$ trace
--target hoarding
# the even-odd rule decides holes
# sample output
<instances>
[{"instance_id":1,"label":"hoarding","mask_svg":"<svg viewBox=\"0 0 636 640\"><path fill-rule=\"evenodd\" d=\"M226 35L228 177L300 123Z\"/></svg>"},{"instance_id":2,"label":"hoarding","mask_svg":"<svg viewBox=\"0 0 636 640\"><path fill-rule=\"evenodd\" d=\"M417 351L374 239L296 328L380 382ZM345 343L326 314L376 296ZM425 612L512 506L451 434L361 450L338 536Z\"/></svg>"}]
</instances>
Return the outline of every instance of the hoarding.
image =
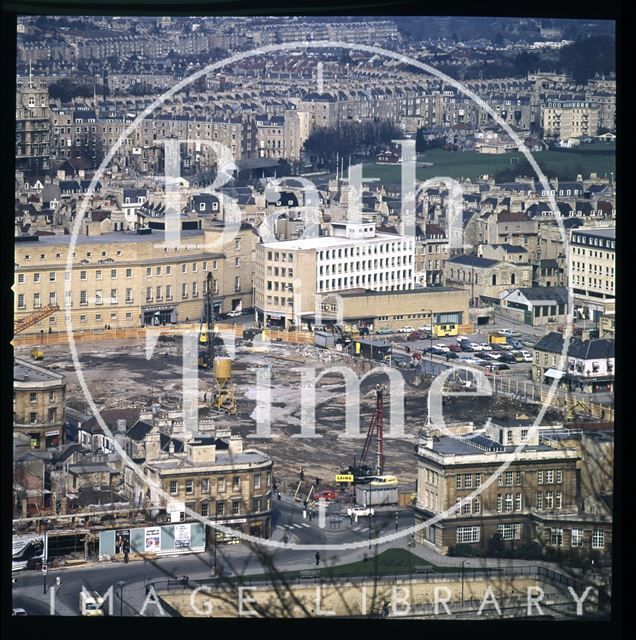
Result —
<instances>
[{"instance_id":1,"label":"hoarding","mask_svg":"<svg viewBox=\"0 0 636 640\"><path fill-rule=\"evenodd\" d=\"M189 549L191 542L191 524L177 524L174 528L174 549Z\"/></svg>"},{"instance_id":2,"label":"hoarding","mask_svg":"<svg viewBox=\"0 0 636 640\"><path fill-rule=\"evenodd\" d=\"M150 528L145 528L145 543L144 547L145 551L155 551L155 552L160 550L160 527L152 527Z\"/></svg>"}]
</instances>

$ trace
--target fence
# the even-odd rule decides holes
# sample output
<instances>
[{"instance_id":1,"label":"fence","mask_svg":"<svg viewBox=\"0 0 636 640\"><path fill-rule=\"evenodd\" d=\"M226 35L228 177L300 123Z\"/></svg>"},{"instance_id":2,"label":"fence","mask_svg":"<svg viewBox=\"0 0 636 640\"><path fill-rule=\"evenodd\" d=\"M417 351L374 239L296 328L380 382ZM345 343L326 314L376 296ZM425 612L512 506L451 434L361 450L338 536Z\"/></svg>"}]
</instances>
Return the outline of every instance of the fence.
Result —
<instances>
[{"instance_id":1,"label":"fence","mask_svg":"<svg viewBox=\"0 0 636 640\"><path fill-rule=\"evenodd\" d=\"M527 380L493 375L490 379L495 392L537 403L547 403L550 395L550 387ZM584 397L579 397L575 394L559 389L555 389L549 401L550 406L566 411L572 410L611 422L614 421L614 410L612 406L593 402Z\"/></svg>"}]
</instances>

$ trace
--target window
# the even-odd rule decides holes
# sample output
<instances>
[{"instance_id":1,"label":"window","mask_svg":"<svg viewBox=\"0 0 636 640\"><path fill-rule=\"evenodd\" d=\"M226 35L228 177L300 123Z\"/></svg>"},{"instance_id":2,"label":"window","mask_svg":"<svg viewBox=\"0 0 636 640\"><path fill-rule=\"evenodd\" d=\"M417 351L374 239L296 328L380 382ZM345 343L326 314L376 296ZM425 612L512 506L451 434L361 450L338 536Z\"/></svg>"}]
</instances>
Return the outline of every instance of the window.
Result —
<instances>
[{"instance_id":1,"label":"window","mask_svg":"<svg viewBox=\"0 0 636 640\"><path fill-rule=\"evenodd\" d=\"M125 302L128 303L132 303L133 301L133 297L132 288L126 288L125 298Z\"/></svg>"},{"instance_id":2,"label":"window","mask_svg":"<svg viewBox=\"0 0 636 640\"><path fill-rule=\"evenodd\" d=\"M87 303L87 291L85 290L81 291L80 292L80 305L86 305Z\"/></svg>"},{"instance_id":3,"label":"window","mask_svg":"<svg viewBox=\"0 0 636 640\"><path fill-rule=\"evenodd\" d=\"M240 500L233 500L232 503L232 514L235 515L239 515L241 512L240 508L241 504Z\"/></svg>"},{"instance_id":4,"label":"window","mask_svg":"<svg viewBox=\"0 0 636 640\"><path fill-rule=\"evenodd\" d=\"M147 267L146 272L147 277L151 277L152 275L152 267Z\"/></svg>"},{"instance_id":5,"label":"window","mask_svg":"<svg viewBox=\"0 0 636 640\"><path fill-rule=\"evenodd\" d=\"M502 494L498 494L497 497L497 512L501 512L503 509L503 498Z\"/></svg>"},{"instance_id":6,"label":"window","mask_svg":"<svg viewBox=\"0 0 636 640\"><path fill-rule=\"evenodd\" d=\"M166 300L172 300L172 294L171 285L167 285L166 288Z\"/></svg>"},{"instance_id":7,"label":"window","mask_svg":"<svg viewBox=\"0 0 636 640\"><path fill-rule=\"evenodd\" d=\"M161 266L157 266L156 269L156 274L157 276L161 276L162 274L162 268Z\"/></svg>"},{"instance_id":8,"label":"window","mask_svg":"<svg viewBox=\"0 0 636 640\"><path fill-rule=\"evenodd\" d=\"M522 474L520 471L516 471L518 472L515 472L515 485L521 485L522 483Z\"/></svg>"},{"instance_id":9,"label":"window","mask_svg":"<svg viewBox=\"0 0 636 640\"><path fill-rule=\"evenodd\" d=\"M216 515L219 516L223 516L225 512L225 503L223 502L217 502L216 505Z\"/></svg>"},{"instance_id":10,"label":"window","mask_svg":"<svg viewBox=\"0 0 636 640\"><path fill-rule=\"evenodd\" d=\"M118 293L117 289L111 289L110 296L110 300L111 304L117 304L118 302Z\"/></svg>"},{"instance_id":11,"label":"window","mask_svg":"<svg viewBox=\"0 0 636 640\"><path fill-rule=\"evenodd\" d=\"M497 486L503 486L503 477L499 472L497 475Z\"/></svg>"},{"instance_id":12,"label":"window","mask_svg":"<svg viewBox=\"0 0 636 640\"><path fill-rule=\"evenodd\" d=\"M552 470L547 470L546 473L546 483L549 484L553 484L554 482L554 471Z\"/></svg>"},{"instance_id":13,"label":"window","mask_svg":"<svg viewBox=\"0 0 636 640\"><path fill-rule=\"evenodd\" d=\"M200 512L203 517L207 517L209 514L209 503L207 502L202 502L200 506Z\"/></svg>"},{"instance_id":14,"label":"window","mask_svg":"<svg viewBox=\"0 0 636 640\"><path fill-rule=\"evenodd\" d=\"M479 542L480 536L480 526L469 526L467 527L458 527L456 531L456 543L468 543Z\"/></svg>"},{"instance_id":15,"label":"window","mask_svg":"<svg viewBox=\"0 0 636 640\"><path fill-rule=\"evenodd\" d=\"M516 511L521 511L522 509L522 494L520 493L516 493L515 496L515 507L514 507Z\"/></svg>"},{"instance_id":16,"label":"window","mask_svg":"<svg viewBox=\"0 0 636 640\"><path fill-rule=\"evenodd\" d=\"M551 491L546 491L545 494L545 506L548 510L553 508L553 492Z\"/></svg>"},{"instance_id":17,"label":"window","mask_svg":"<svg viewBox=\"0 0 636 640\"><path fill-rule=\"evenodd\" d=\"M234 282L236 292L239 292L241 288L240 280L240 276L235 276L235 284Z\"/></svg>"},{"instance_id":18,"label":"window","mask_svg":"<svg viewBox=\"0 0 636 640\"><path fill-rule=\"evenodd\" d=\"M517 540L521 538L521 524L502 524L497 526L497 532L501 535L502 539L507 541L512 540Z\"/></svg>"},{"instance_id":19,"label":"window","mask_svg":"<svg viewBox=\"0 0 636 640\"><path fill-rule=\"evenodd\" d=\"M543 492L537 492L536 502L537 508L537 510L543 510Z\"/></svg>"},{"instance_id":20,"label":"window","mask_svg":"<svg viewBox=\"0 0 636 640\"><path fill-rule=\"evenodd\" d=\"M240 477L238 476L234 476L232 480L232 491L239 491L240 489Z\"/></svg>"},{"instance_id":21,"label":"window","mask_svg":"<svg viewBox=\"0 0 636 640\"><path fill-rule=\"evenodd\" d=\"M240 250L240 246L241 240L242 239L239 238L235 239L235 250L238 251Z\"/></svg>"},{"instance_id":22,"label":"window","mask_svg":"<svg viewBox=\"0 0 636 640\"><path fill-rule=\"evenodd\" d=\"M461 489L462 487L462 475L460 474L459 473L456 477L456 487L457 489Z\"/></svg>"},{"instance_id":23,"label":"window","mask_svg":"<svg viewBox=\"0 0 636 640\"><path fill-rule=\"evenodd\" d=\"M550 544L554 546L562 546L563 542L563 529L557 528L552 528L551 533Z\"/></svg>"},{"instance_id":24,"label":"window","mask_svg":"<svg viewBox=\"0 0 636 640\"><path fill-rule=\"evenodd\" d=\"M201 493L209 493L210 491L210 483L209 479L202 479L201 482Z\"/></svg>"},{"instance_id":25,"label":"window","mask_svg":"<svg viewBox=\"0 0 636 640\"><path fill-rule=\"evenodd\" d=\"M125 274L127 279L128 278L132 278L132 270L131 268L127 268Z\"/></svg>"},{"instance_id":26,"label":"window","mask_svg":"<svg viewBox=\"0 0 636 640\"><path fill-rule=\"evenodd\" d=\"M471 512L472 503L471 500L465 500L463 504L463 507L462 512L465 514L470 514Z\"/></svg>"},{"instance_id":27,"label":"window","mask_svg":"<svg viewBox=\"0 0 636 640\"><path fill-rule=\"evenodd\" d=\"M583 542L583 529L571 529L571 547L578 547L582 546Z\"/></svg>"},{"instance_id":28,"label":"window","mask_svg":"<svg viewBox=\"0 0 636 640\"><path fill-rule=\"evenodd\" d=\"M33 412L31 412L30 415L30 424L36 424L37 422L37 413Z\"/></svg>"},{"instance_id":29,"label":"window","mask_svg":"<svg viewBox=\"0 0 636 640\"><path fill-rule=\"evenodd\" d=\"M25 281L25 274L23 273L19 273L18 276L18 283L24 283Z\"/></svg>"},{"instance_id":30,"label":"window","mask_svg":"<svg viewBox=\"0 0 636 640\"><path fill-rule=\"evenodd\" d=\"M187 264L183 264L181 265L182 269L182 273L187 273Z\"/></svg>"},{"instance_id":31,"label":"window","mask_svg":"<svg viewBox=\"0 0 636 640\"><path fill-rule=\"evenodd\" d=\"M481 505L480 498L475 498L473 502L473 512L477 514L480 513L481 509Z\"/></svg>"},{"instance_id":32,"label":"window","mask_svg":"<svg viewBox=\"0 0 636 640\"><path fill-rule=\"evenodd\" d=\"M198 284L197 282L193 282L192 285L192 297L197 297L198 295Z\"/></svg>"},{"instance_id":33,"label":"window","mask_svg":"<svg viewBox=\"0 0 636 640\"><path fill-rule=\"evenodd\" d=\"M235 257L234 264L234 265L236 268L240 267L240 257Z\"/></svg>"},{"instance_id":34,"label":"window","mask_svg":"<svg viewBox=\"0 0 636 640\"><path fill-rule=\"evenodd\" d=\"M182 290L181 294L184 299L188 297L188 294L187 283L182 283Z\"/></svg>"},{"instance_id":35,"label":"window","mask_svg":"<svg viewBox=\"0 0 636 640\"><path fill-rule=\"evenodd\" d=\"M193 263L192 266L192 273L197 272L198 265L196 264L198 263Z\"/></svg>"},{"instance_id":36,"label":"window","mask_svg":"<svg viewBox=\"0 0 636 640\"><path fill-rule=\"evenodd\" d=\"M472 474L465 474L464 477L464 488L468 489L473 487L472 486Z\"/></svg>"},{"instance_id":37,"label":"window","mask_svg":"<svg viewBox=\"0 0 636 640\"><path fill-rule=\"evenodd\" d=\"M511 493L507 493L505 497L505 512L509 512L513 511L513 494Z\"/></svg>"},{"instance_id":38,"label":"window","mask_svg":"<svg viewBox=\"0 0 636 640\"><path fill-rule=\"evenodd\" d=\"M513 484L513 472L509 471L505 472L505 485L508 486L512 486Z\"/></svg>"},{"instance_id":39,"label":"window","mask_svg":"<svg viewBox=\"0 0 636 640\"><path fill-rule=\"evenodd\" d=\"M544 480L544 475L543 471L538 471L537 474L537 480L538 484L543 484Z\"/></svg>"},{"instance_id":40,"label":"window","mask_svg":"<svg viewBox=\"0 0 636 640\"><path fill-rule=\"evenodd\" d=\"M218 493L222 493L226 491L226 482L225 478L219 478L217 481L217 491Z\"/></svg>"},{"instance_id":41,"label":"window","mask_svg":"<svg viewBox=\"0 0 636 640\"><path fill-rule=\"evenodd\" d=\"M477 487L481 486L481 474L479 473L477 474L475 474L475 487Z\"/></svg>"},{"instance_id":42,"label":"window","mask_svg":"<svg viewBox=\"0 0 636 640\"><path fill-rule=\"evenodd\" d=\"M260 474L256 474L254 477L254 489L260 489L261 487L261 476Z\"/></svg>"},{"instance_id":43,"label":"window","mask_svg":"<svg viewBox=\"0 0 636 640\"><path fill-rule=\"evenodd\" d=\"M95 295L95 305L99 305L103 304L103 294L102 290L96 290Z\"/></svg>"},{"instance_id":44,"label":"window","mask_svg":"<svg viewBox=\"0 0 636 640\"><path fill-rule=\"evenodd\" d=\"M117 270L115 269L111 269L111 279L116 279L117 275Z\"/></svg>"},{"instance_id":45,"label":"window","mask_svg":"<svg viewBox=\"0 0 636 640\"><path fill-rule=\"evenodd\" d=\"M166 266L165 273L168 276L172 275L171 274L171 266Z\"/></svg>"},{"instance_id":46,"label":"window","mask_svg":"<svg viewBox=\"0 0 636 640\"><path fill-rule=\"evenodd\" d=\"M30 404L31 403L36 403L37 401L37 394L33 392L32 391L29 395Z\"/></svg>"},{"instance_id":47,"label":"window","mask_svg":"<svg viewBox=\"0 0 636 640\"><path fill-rule=\"evenodd\" d=\"M50 272L49 275L49 281L51 282L55 282L56 280L56 273L54 272Z\"/></svg>"},{"instance_id":48,"label":"window","mask_svg":"<svg viewBox=\"0 0 636 640\"><path fill-rule=\"evenodd\" d=\"M26 308L25 299L25 295L23 294L18 294L18 309L24 309Z\"/></svg>"},{"instance_id":49,"label":"window","mask_svg":"<svg viewBox=\"0 0 636 640\"><path fill-rule=\"evenodd\" d=\"M262 504L261 498L256 498L254 499L253 500L253 511L256 512L260 512L261 510L261 502Z\"/></svg>"},{"instance_id":50,"label":"window","mask_svg":"<svg viewBox=\"0 0 636 640\"><path fill-rule=\"evenodd\" d=\"M562 509L562 492L560 491L556 491L555 498L555 508L558 509Z\"/></svg>"},{"instance_id":51,"label":"window","mask_svg":"<svg viewBox=\"0 0 636 640\"><path fill-rule=\"evenodd\" d=\"M521 429L521 441L523 442L527 442L528 440L528 436L529 430L527 429Z\"/></svg>"},{"instance_id":52,"label":"window","mask_svg":"<svg viewBox=\"0 0 636 640\"><path fill-rule=\"evenodd\" d=\"M556 483L560 484L563 480L563 473L561 469L557 470L556 469L555 475L556 473Z\"/></svg>"},{"instance_id":53,"label":"window","mask_svg":"<svg viewBox=\"0 0 636 640\"><path fill-rule=\"evenodd\" d=\"M185 483L185 494L187 495L191 495L194 493L193 480L186 480Z\"/></svg>"},{"instance_id":54,"label":"window","mask_svg":"<svg viewBox=\"0 0 636 640\"><path fill-rule=\"evenodd\" d=\"M170 484L170 492L173 496L174 495L178 493L178 482L176 481L171 481Z\"/></svg>"}]
</instances>

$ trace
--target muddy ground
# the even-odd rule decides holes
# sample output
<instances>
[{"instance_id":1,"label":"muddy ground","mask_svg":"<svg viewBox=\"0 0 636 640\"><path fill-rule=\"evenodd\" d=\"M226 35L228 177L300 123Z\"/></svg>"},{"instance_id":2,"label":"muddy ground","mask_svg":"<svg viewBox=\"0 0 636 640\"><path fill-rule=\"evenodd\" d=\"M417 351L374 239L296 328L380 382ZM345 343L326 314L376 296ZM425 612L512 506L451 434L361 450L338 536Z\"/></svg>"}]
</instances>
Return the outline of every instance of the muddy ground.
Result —
<instances>
[{"instance_id":1,"label":"muddy ground","mask_svg":"<svg viewBox=\"0 0 636 640\"><path fill-rule=\"evenodd\" d=\"M319 476L327 483L333 482L333 476L359 458L365 438L354 439L345 436L345 405L353 400L346 395L342 375L326 373L316 386L316 433L321 437L309 439L292 437L300 433L301 367L313 366L317 375L329 367L344 365L355 369L362 376L358 363L348 356L311 347L275 344L265 347L237 346L233 364L233 379L236 389L238 411L236 417L217 416L217 426L230 426L234 432L246 437L246 445L269 452L275 463L275 476L292 481L302 465L308 478ZM129 340L77 345L82 374L98 410L133 407L148 411L154 401L179 407L183 388L181 340L159 342L151 359L147 359L143 342ZM397 474L402 484L414 483L416 473L414 447L426 417L426 395L430 380L409 370L400 370L404 380L404 438L387 438L385 445L385 473ZM488 417L525 415L536 416L538 407L498 396L450 398L444 408L446 421L472 421L476 426L485 423ZM46 359L40 364L64 374L67 379L68 406L92 413L78 380L78 376L67 345L46 346ZM262 367L271 367L271 402L272 440L250 437L256 435L256 370ZM387 382L385 376L373 373L364 379L360 387L360 432L366 434L375 404L374 385ZM200 372L200 407L204 407L203 393L211 388L211 373ZM30 360L29 348L16 348L16 356ZM389 428L389 406L385 410L385 433ZM546 421L556 418L556 414L547 413Z\"/></svg>"}]
</instances>

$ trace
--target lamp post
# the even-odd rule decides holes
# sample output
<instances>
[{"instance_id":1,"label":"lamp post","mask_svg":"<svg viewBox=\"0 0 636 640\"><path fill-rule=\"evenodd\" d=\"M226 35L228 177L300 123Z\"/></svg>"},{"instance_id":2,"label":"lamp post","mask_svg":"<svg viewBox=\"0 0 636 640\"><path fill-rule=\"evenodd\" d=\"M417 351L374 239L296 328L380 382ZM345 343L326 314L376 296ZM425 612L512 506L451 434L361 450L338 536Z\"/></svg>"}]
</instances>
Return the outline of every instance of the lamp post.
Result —
<instances>
[{"instance_id":1,"label":"lamp post","mask_svg":"<svg viewBox=\"0 0 636 640\"><path fill-rule=\"evenodd\" d=\"M123 589L126 584L126 582L121 580L116 583L119 588L120 610L120 617L124 616L123 615Z\"/></svg>"},{"instance_id":2,"label":"lamp post","mask_svg":"<svg viewBox=\"0 0 636 640\"><path fill-rule=\"evenodd\" d=\"M372 515L373 515L370 511L368 516L369 520L369 541L368 546L369 550L371 548L372 532Z\"/></svg>"},{"instance_id":3,"label":"lamp post","mask_svg":"<svg viewBox=\"0 0 636 640\"><path fill-rule=\"evenodd\" d=\"M427 311L430 315L430 322L429 326L430 330L429 335L430 344L429 359L431 363L431 377L433 374L433 362L432 358L433 352L432 354L433 344L433 309L421 309L421 311Z\"/></svg>"},{"instance_id":4,"label":"lamp post","mask_svg":"<svg viewBox=\"0 0 636 640\"><path fill-rule=\"evenodd\" d=\"M464 568L465 564L470 564L467 560L463 560L461 564L461 604L463 608L464 602Z\"/></svg>"}]
</instances>

